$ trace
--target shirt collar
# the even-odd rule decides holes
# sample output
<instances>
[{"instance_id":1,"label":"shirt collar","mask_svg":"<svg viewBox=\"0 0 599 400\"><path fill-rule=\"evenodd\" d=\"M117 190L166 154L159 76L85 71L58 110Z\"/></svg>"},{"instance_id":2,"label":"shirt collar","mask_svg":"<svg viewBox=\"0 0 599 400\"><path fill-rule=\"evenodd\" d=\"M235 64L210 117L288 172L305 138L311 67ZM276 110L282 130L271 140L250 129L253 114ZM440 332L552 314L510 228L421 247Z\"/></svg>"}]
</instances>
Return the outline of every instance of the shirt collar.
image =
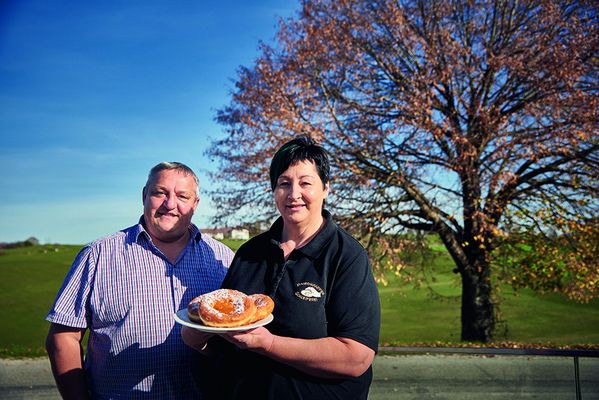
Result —
<instances>
[{"instance_id":1,"label":"shirt collar","mask_svg":"<svg viewBox=\"0 0 599 400\"><path fill-rule=\"evenodd\" d=\"M137 224L134 228L131 233L131 238L133 242L138 242L142 236L145 240L152 241L150 235L146 230L144 226L144 218L142 214ZM192 223L189 227L190 235L190 240L193 240L197 242L201 242L201 233L199 229L196 225Z\"/></svg>"},{"instance_id":2,"label":"shirt collar","mask_svg":"<svg viewBox=\"0 0 599 400\"><path fill-rule=\"evenodd\" d=\"M321 230L304 246L299 249L293 250L301 253L310 258L314 259L318 257L332 238L337 226L332 220L332 214L327 210L323 209L322 214L325 224ZM271 242L272 243L278 246L280 243L283 226L283 220L281 216L272 224L270 231L269 229Z\"/></svg>"}]
</instances>

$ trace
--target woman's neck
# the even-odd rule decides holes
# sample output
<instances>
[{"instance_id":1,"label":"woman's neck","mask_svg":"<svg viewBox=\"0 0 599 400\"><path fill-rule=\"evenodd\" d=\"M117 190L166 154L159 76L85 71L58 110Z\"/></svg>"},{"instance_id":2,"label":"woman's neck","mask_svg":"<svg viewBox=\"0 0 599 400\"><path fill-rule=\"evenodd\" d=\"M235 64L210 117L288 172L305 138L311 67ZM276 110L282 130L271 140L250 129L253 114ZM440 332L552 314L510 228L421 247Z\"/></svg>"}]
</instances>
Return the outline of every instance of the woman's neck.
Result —
<instances>
[{"instance_id":1,"label":"woman's neck","mask_svg":"<svg viewBox=\"0 0 599 400\"><path fill-rule=\"evenodd\" d=\"M283 227L281 241L281 247L284 251L286 257L294 250L302 247L309 243L316 234L321 230L325 223L325 219L321 216L318 220L310 224L304 226L294 225L289 225L285 224Z\"/></svg>"}]
</instances>

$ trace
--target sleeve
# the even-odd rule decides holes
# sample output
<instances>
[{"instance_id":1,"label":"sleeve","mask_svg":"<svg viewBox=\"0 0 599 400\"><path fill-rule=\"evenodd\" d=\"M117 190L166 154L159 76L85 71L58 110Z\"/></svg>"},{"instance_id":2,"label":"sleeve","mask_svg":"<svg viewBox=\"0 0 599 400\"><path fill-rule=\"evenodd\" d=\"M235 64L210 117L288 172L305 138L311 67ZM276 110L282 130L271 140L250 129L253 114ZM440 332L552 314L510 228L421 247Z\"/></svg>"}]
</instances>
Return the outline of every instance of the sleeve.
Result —
<instances>
[{"instance_id":1,"label":"sleeve","mask_svg":"<svg viewBox=\"0 0 599 400\"><path fill-rule=\"evenodd\" d=\"M65 278L52 307L46 317L47 321L54 323L77 328L87 328L89 325L89 298L91 290L92 282L96 267L96 258L93 250L91 246L86 246L79 252Z\"/></svg>"},{"instance_id":2,"label":"sleeve","mask_svg":"<svg viewBox=\"0 0 599 400\"><path fill-rule=\"evenodd\" d=\"M234 253L228 246L223 243L211 238L206 241L214 253L214 257L216 261L220 262L224 268L228 269L234 257Z\"/></svg>"},{"instance_id":3,"label":"sleeve","mask_svg":"<svg viewBox=\"0 0 599 400\"><path fill-rule=\"evenodd\" d=\"M372 272L366 251L360 246L357 254L352 258L342 258L339 263L329 295L327 306L327 317L329 328L329 335L353 339L377 351L380 331L380 301L377 287Z\"/></svg>"}]
</instances>

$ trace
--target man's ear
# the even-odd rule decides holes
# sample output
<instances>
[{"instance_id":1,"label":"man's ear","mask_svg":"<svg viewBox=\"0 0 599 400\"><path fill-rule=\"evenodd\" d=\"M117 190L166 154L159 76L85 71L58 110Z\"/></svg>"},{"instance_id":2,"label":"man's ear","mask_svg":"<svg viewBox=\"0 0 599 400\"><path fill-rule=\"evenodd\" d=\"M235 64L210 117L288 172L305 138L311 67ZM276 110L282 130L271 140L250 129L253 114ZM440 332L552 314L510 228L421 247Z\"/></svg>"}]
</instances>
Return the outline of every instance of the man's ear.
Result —
<instances>
[{"instance_id":1,"label":"man's ear","mask_svg":"<svg viewBox=\"0 0 599 400\"><path fill-rule=\"evenodd\" d=\"M145 202L146 192L146 187L145 185L142 189L142 206Z\"/></svg>"}]
</instances>

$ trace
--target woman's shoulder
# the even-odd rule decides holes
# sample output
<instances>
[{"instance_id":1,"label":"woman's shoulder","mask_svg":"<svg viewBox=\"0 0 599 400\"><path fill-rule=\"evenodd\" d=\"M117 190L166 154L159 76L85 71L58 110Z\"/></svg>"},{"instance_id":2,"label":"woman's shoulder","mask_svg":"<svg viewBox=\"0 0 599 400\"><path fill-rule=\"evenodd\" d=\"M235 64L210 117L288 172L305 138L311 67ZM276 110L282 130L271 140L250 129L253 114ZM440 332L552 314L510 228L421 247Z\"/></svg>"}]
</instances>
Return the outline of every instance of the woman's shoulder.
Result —
<instances>
[{"instance_id":1,"label":"woman's shoulder","mask_svg":"<svg viewBox=\"0 0 599 400\"><path fill-rule=\"evenodd\" d=\"M270 246L274 246L275 244L272 239L272 237L268 231L259 234L251 238L240 246L236 253L238 254L255 253L261 250L267 250Z\"/></svg>"},{"instance_id":2,"label":"woman's shoulder","mask_svg":"<svg viewBox=\"0 0 599 400\"><path fill-rule=\"evenodd\" d=\"M346 230L334 223L332 223L332 229L327 229L327 237L325 240L326 243L323 247L323 256L332 260L336 260L336 263L348 267L352 265L360 264L369 265L368 255L363 245L353 236Z\"/></svg>"},{"instance_id":3,"label":"woman's shoulder","mask_svg":"<svg viewBox=\"0 0 599 400\"><path fill-rule=\"evenodd\" d=\"M339 243L343 245L343 248L351 249L356 252L365 253L366 251L363 245L351 234L345 229L339 225L335 224L336 229L335 234Z\"/></svg>"}]
</instances>

